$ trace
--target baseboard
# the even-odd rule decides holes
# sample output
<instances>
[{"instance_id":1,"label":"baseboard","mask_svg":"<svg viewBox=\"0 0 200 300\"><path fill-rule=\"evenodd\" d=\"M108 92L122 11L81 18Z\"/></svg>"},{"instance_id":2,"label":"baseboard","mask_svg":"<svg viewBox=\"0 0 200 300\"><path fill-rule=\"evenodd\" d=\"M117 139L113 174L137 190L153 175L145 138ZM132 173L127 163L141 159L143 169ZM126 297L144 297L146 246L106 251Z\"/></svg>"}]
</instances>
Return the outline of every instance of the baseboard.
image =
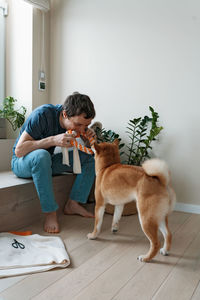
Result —
<instances>
[{"instance_id":1,"label":"baseboard","mask_svg":"<svg viewBox=\"0 0 200 300\"><path fill-rule=\"evenodd\" d=\"M176 203L174 210L177 211L179 211L189 213L200 214L200 205L187 204L183 203Z\"/></svg>"}]
</instances>

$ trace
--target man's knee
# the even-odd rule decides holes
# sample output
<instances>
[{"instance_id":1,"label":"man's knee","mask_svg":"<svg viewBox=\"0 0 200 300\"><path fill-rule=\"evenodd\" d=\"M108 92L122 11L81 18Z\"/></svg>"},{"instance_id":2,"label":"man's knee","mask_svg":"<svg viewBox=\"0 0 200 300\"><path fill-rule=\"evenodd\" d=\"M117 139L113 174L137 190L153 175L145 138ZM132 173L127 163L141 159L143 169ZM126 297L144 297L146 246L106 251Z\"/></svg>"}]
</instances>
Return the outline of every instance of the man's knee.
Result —
<instances>
[{"instance_id":1,"label":"man's knee","mask_svg":"<svg viewBox=\"0 0 200 300\"><path fill-rule=\"evenodd\" d=\"M39 150L35 150L34 153L33 161L34 165L39 165L40 167L44 167L51 166L52 162L50 153L47 150L43 149L37 149Z\"/></svg>"}]
</instances>

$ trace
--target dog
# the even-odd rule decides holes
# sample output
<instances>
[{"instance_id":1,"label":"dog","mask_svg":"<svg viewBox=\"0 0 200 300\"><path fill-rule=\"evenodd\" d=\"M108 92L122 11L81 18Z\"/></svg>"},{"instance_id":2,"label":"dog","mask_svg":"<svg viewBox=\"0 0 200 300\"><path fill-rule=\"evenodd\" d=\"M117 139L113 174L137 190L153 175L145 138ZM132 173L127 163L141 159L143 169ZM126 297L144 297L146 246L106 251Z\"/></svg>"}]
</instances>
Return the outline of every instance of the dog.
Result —
<instances>
[{"instance_id":1,"label":"dog","mask_svg":"<svg viewBox=\"0 0 200 300\"><path fill-rule=\"evenodd\" d=\"M168 255L171 245L172 235L168 226L168 215L172 212L176 199L176 195L170 184L170 174L166 163L159 159L150 159L145 161L141 167L137 166L121 164L117 139L112 143L103 142L99 144L95 143L95 165L96 173L95 196L96 200L95 211L95 223L93 232L87 235L88 239L96 239L101 229L105 207L107 203L111 204L115 206L111 230L113 233L118 231L119 223L123 210L124 204L135 200L137 207L140 224L144 233L150 241L150 249L145 255L141 255L137 258L141 261L146 262L151 260L157 253L160 247L160 243L158 237L158 230L160 230L164 238L164 244L160 251L161 255Z\"/></svg>"}]
</instances>

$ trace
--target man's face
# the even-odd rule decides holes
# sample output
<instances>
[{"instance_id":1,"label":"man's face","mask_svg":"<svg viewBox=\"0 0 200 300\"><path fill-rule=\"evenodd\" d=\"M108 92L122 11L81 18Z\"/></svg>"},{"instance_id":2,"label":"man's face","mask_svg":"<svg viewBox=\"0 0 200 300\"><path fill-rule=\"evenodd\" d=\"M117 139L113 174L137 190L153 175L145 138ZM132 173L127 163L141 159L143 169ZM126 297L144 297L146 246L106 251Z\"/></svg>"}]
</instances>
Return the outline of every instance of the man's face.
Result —
<instances>
[{"instance_id":1,"label":"man's face","mask_svg":"<svg viewBox=\"0 0 200 300\"><path fill-rule=\"evenodd\" d=\"M66 130L70 130L70 129L75 131L79 134L84 133L90 124L91 124L92 118L88 119L87 120L84 116L84 114L78 115L80 116L76 116L70 117L68 118L64 110L63 113L63 123L64 127Z\"/></svg>"}]
</instances>

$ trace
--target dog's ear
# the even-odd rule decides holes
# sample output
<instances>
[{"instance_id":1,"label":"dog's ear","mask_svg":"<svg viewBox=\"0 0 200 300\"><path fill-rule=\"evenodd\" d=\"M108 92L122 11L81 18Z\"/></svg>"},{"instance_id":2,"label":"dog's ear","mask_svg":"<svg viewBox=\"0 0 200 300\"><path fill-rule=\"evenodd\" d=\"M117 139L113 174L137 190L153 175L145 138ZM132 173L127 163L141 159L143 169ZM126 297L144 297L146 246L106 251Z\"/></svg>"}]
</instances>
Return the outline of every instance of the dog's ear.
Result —
<instances>
[{"instance_id":1,"label":"dog's ear","mask_svg":"<svg viewBox=\"0 0 200 300\"><path fill-rule=\"evenodd\" d=\"M100 149L100 147L95 141L94 145L95 151L96 149L96 153L99 153Z\"/></svg>"},{"instance_id":2,"label":"dog's ear","mask_svg":"<svg viewBox=\"0 0 200 300\"><path fill-rule=\"evenodd\" d=\"M119 141L120 140L116 139L113 141L113 145L114 144L118 146L119 145Z\"/></svg>"}]
</instances>

